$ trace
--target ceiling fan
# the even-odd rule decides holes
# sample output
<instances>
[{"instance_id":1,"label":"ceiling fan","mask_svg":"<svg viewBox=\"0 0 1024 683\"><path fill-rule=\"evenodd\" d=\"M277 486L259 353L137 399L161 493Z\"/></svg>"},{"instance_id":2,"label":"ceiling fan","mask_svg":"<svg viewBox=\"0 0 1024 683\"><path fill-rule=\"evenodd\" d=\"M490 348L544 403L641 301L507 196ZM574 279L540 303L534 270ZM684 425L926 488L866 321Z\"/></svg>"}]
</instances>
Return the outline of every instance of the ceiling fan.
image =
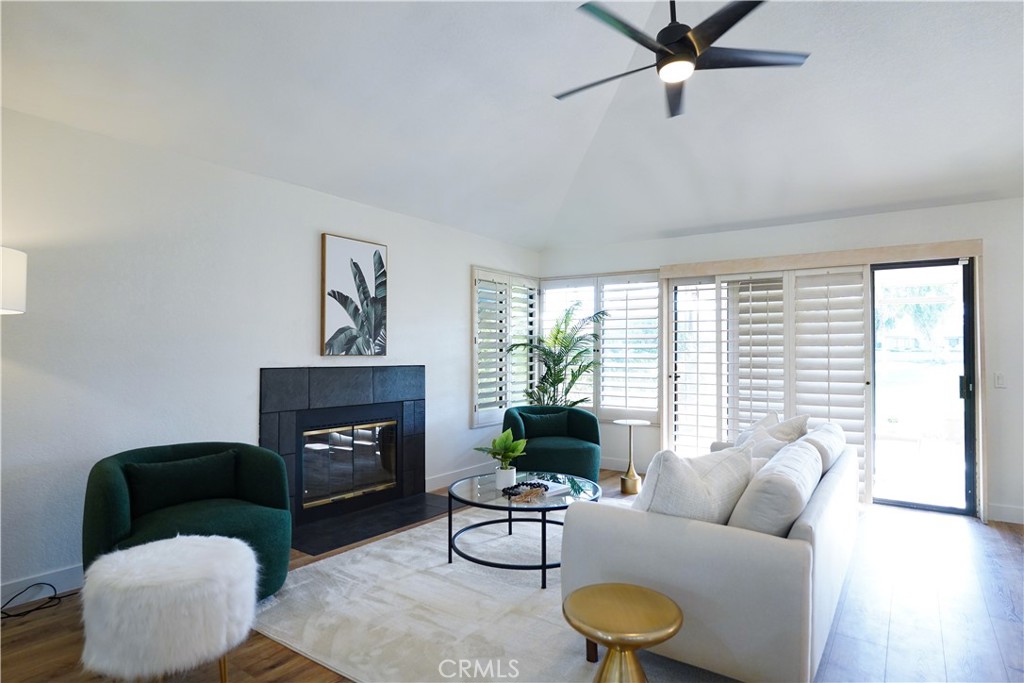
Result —
<instances>
[{"instance_id":1,"label":"ceiling fan","mask_svg":"<svg viewBox=\"0 0 1024 683\"><path fill-rule=\"evenodd\" d=\"M713 43L765 0L731 2L693 28L676 21L675 0L670 0L670 23L658 33L655 40L595 2L587 2L578 7L655 54L655 63L602 79L554 96L560 100L588 89L651 68L657 68L658 76L665 82L669 118L682 114L684 83L696 70L769 66L801 66L810 54L804 53L714 47Z\"/></svg>"}]
</instances>

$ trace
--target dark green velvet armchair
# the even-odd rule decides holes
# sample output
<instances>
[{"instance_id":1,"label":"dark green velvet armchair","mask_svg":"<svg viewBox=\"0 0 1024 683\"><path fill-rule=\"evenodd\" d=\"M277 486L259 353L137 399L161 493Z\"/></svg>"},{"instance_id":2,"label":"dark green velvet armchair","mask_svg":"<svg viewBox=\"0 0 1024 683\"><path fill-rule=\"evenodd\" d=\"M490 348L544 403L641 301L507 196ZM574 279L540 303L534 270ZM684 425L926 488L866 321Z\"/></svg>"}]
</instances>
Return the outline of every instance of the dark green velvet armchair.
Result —
<instances>
[{"instance_id":1,"label":"dark green velvet armchair","mask_svg":"<svg viewBox=\"0 0 1024 683\"><path fill-rule=\"evenodd\" d=\"M599 480L600 458L600 434L598 418L584 409L560 406L521 406L507 409L504 415L503 429L511 429L514 439L527 438L526 453L512 462L519 471L546 471L580 476L595 482Z\"/></svg>"},{"instance_id":2,"label":"dark green velvet armchair","mask_svg":"<svg viewBox=\"0 0 1024 683\"><path fill-rule=\"evenodd\" d=\"M273 594L283 585L288 571L292 527L284 459L272 451L243 443L205 442L139 448L104 458L94 465L88 478L83 517L83 568L87 568L101 554L179 535L219 535L241 539L252 547L260 564L258 600Z\"/></svg>"}]
</instances>

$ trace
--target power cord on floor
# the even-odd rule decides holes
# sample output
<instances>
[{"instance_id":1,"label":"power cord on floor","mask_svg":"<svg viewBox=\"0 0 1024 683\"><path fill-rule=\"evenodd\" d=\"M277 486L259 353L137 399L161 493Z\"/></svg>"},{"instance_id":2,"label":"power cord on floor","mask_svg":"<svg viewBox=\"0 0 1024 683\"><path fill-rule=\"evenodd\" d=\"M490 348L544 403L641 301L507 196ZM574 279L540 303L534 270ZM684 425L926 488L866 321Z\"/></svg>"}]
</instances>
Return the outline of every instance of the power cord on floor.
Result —
<instances>
[{"instance_id":1,"label":"power cord on floor","mask_svg":"<svg viewBox=\"0 0 1024 683\"><path fill-rule=\"evenodd\" d=\"M16 618L25 616L31 613L50 608L55 607L61 603L62 598L57 596L56 588L51 584L43 582L30 585L9 599L0 606L0 619ZM47 586L53 591L53 595L47 597L46 601L30 609L17 613L8 613L5 609L16 599L28 591L39 586Z\"/></svg>"}]
</instances>

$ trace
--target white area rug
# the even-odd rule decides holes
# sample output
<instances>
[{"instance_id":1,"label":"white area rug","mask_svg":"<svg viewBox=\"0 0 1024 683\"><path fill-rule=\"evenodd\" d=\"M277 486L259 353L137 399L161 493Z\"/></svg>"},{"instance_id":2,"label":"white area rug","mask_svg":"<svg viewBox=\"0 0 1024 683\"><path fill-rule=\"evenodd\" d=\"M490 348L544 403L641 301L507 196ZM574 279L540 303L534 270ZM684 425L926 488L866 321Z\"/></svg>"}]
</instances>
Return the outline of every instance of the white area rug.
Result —
<instances>
[{"instance_id":1,"label":"white area rug","mask_svg":"<svg viewBox=\"0 0 1024 683\"><path fill-rule=\"evenodd\" d=\"M540 572L496 569L474 564L456 555L453 564L447 563L447 518L442 519L292 571L280 592L259 604L255 630L349 678L366 683L437 681L591 681L599 665L586 662L583 638L570 628L561 614L560 569L548 571L548 589L540 590ZM467 552L500 562L539 563L539 524L515 524L512 537L503 524L472 531L459 538L459 546ZM727 679L648 653L641 653L643 665L650 681L719 681ZM496 518L501 513L471 509L455 513L455 529L477 521ZM561 543L561 527L550 527L548 537L549 561L558 561Z\"/></svg>"}]
</instances>

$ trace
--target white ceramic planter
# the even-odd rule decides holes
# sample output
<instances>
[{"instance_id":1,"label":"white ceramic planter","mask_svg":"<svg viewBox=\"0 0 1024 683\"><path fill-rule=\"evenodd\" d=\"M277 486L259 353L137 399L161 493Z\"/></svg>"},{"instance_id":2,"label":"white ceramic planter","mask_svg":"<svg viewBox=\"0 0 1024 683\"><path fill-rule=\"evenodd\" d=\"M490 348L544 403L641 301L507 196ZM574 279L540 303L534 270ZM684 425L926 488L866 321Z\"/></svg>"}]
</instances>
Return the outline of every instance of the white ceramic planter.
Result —
<instances>
[{"instance_id":1,"label":"white ceramic planter","mask_svg":"<svg viewBox=\"0 0 1024 683\"><path fill-rule=\"evenodd\" d=\"M500 466L495 468L495 487L499 490L516 485L516 468L501 469Z\"/></svg>"}]
</instances>

